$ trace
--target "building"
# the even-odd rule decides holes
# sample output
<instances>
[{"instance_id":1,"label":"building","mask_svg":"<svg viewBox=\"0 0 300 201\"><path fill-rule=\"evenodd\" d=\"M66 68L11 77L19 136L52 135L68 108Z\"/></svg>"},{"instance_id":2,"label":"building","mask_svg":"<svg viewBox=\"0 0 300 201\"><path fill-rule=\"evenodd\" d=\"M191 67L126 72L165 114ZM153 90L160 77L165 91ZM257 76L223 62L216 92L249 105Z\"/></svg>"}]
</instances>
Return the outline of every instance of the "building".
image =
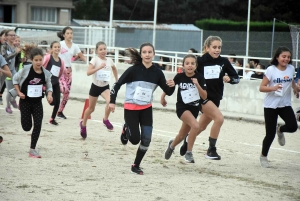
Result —
<instances>
[{"instance_id":1,"label":"building","mask_svg":"<svg viewBox=\"0 0 300 201\"><path fill-rule=\"evenodd\" d=\"M71 25L71 11L73 7L73 0L0 0L0 23L7 23L30 24L39 24L60 25Z\"/></svg>"}]
</instances>

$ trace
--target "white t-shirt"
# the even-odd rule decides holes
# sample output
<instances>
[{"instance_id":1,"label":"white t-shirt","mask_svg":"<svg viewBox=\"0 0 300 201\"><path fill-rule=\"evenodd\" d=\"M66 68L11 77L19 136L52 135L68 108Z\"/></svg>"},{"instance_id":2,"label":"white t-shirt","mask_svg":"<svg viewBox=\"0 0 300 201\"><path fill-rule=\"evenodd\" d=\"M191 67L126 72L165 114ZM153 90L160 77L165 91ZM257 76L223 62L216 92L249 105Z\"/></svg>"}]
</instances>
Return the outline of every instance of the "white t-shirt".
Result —
<instances>
[{"instance_id":1,"label":"white t-shirt","mask_svg":"<svg viewBox=\"0 0 300 201\"><path fill-rule=\"evenodd\" d=\"M71 48L68 48L68 47L65 42L66 41L60 41L61 49L60 54L59 52L59 57L63 60L66 67L71 67L71 61L72 57L76 55L81 52L79 47L77 47L79 46L73 43L72 44Z\"/></svg>"},{"instance_id":2,"label":"white t-shirt","mask_svg":"<svg viewBox=\"0 0 300 201\"><path fill-rule=\"evenodd\" d=\"M255 73L253 71L249 71L246 73L245 71L245 77L244 75L243 79L250 80L251 79L251 75Z\"/></svg>"},{"instance_id":3,"label":"white t-shirt","mask_svg":"<svg viewBox=\"0 0 300 201\"><path fill-rule=\"evenodd\" d=\"M106 58L106 60L103 60L101 59L97 56L95 56L90 62L94 67L95 68L99 67L102 63L106 63L106 67L100 70L99 70L92 75L93 83L97 86L101 87L105 86L109 84L109 81L105 81L108 75L110 78L112 66L116 66L111 58Z\"/></svg>"},{"instance_id":4,"label":"white t-shirt","mask_svg":"<svg viewBox=\"0 0 300 201\"><path fill-rule=\"evenodd\" d=\"M291 65L287 65L287 68L283 71L279 70L276 66L273 65L268 67L265 73L266 78L268 78L269 82L269 86L273 86L277 84L281 84L283 88L282 89L282 96L276 96L274 91L266 93L263 106L266 108L271 108L275 109L276 108L280 108L288 106L291 106L291 97L292 89L291 91L292 86L293 78L295 72L295 68Z\"/></svg>"}]
</instances>

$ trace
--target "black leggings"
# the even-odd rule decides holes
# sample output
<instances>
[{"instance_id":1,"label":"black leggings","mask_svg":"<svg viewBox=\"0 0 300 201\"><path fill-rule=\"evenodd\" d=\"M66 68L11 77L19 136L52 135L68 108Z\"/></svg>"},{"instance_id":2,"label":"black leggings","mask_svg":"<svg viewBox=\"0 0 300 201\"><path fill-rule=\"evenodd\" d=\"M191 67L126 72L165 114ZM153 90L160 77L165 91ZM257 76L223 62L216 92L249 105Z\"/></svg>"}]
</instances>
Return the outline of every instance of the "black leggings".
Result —
<instances>
[{"instance_id":1,"label":"black leggings","mask_svg":"<svg viewBox=\"0 0 300 201\"><path fill-rule=\"evenodd\" d=\"M3 94L6 87L6 86L5 82L4 82L0 91L0 94Z\"/></svg>"},{"instance_id":2,"label":"black leggings","mask_svg":"<svg viewBox=\"0 0 300 201\"><path fill-rule=\"evenodd\" d=\"M52 95L53 97L53 101L51 104L53 107L54 105L53 110L51 118L54 119L55 119L57 113L59 108L60 102L60 86L58 82L57 84L53 85L52 84L53 91Z\"/></svg>"},{"instance_id":3,"label":"black leggings","mask_svg":"<svg viewBox=\"0 0 300 201\"><path fill-rule=\"evenodd\" d=\"M129 110L125 109L124 111L124 115L125 121L130 131L130 135L129 139L132 144L136 145L140 142L141 138L143 139L146 137L147 139L146 145L147 143L148 147L150 143L149 140L151 141L152 130L151 129L151 134L147 136L141 136L140 127L141 126L152 127L153 123L152 111L152 107L151 107L141 110ZM142 131L142 135L144 134ZM149 133L147 132L146 132L147 134Z\"/></svg>"},{"instance_id":4,"label":"black leggings","mask_svg":"<svg viewBox=\"0 0 300 201\"><path fill-rule=\"evenodd\" d=\"M31 143L30 147L31 149L35 149L41 130L42 121L43 117L43 106L41 101L37 102L29 102L25 100L21 99L19 104L21 116L21 124L24 131L30 131L32 127L32 118L33 120L33 128L31 138Z\"/></svg>"},{"instance_id":5,"label":"black leggings","mask_svg":"<svg viewBox=\"0 0 300 201\"><path fill-rule=\"evenodd\" d=\"M265 127L266 131L266 135L263 141L262 152L262 156L267 156L271 145L274 139L275 138L277 125L278 115L282 118L285 123L285 125L280 126L280 131L283 132L292 133L297 131L298 127L294 112L291 106L285 106L287 107L273 109L271 108L264 108Z\"/></svg>"}]
</instances>

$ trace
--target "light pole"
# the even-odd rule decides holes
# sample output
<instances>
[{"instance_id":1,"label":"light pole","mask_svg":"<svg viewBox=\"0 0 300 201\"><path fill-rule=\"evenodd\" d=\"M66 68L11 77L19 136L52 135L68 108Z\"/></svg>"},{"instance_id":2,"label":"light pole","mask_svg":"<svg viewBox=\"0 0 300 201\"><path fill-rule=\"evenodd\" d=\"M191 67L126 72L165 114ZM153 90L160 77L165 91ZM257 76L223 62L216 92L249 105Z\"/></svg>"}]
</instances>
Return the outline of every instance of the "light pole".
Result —
<instances>
[{"instance_id":1,"label":"light pole","mask_svg":"<svg viewBox=\"0 0 300 201\"><path fill-rule=\"evenodd\" d=\"M112 46L113 44L112 45L113 37L112 25L113 21L113 14L114 0L111 0L110 5L110 15L109 30L109 46Z\"/></svg>"},{"instance_id":2,"label":"light pole","mask_svg":"<svg viewBox=\"0 0 300 201\"><path fill-rule=\"evenodd\" d=\"M154 13L153 28L153 40L152 44L155 48L156 34L156 28L157 14L157 8L158 0L155 0Z\"/></svg>"}]
</instances>

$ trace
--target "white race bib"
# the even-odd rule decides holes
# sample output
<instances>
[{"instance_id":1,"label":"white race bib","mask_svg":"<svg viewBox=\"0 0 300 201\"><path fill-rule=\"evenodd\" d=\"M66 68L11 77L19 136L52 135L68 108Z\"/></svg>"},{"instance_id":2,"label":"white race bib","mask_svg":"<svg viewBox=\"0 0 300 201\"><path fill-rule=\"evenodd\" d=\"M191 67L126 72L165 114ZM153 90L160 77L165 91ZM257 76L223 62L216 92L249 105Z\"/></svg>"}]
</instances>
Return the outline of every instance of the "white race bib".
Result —
<instances>
[{"instance_id":1,"label":"white race bib","mask_svg":"<svg viewBox=\"0 0 300 201\"><path fill-rule=\"evenodd\" d=\"M28 85L27 92L27 96L30 97L41 97L42 95L42 89L43 85Z\"/></svg>"},{"instance_id":2,"label":"white race bib","mask_svg":"<svg viewBox=\"0 0 300 201\"><path fill-rule=\"evenodd\" d=\"M149 102L151 101L152 93L152 89L144 88L138 86L135 91L133 98L140 101Z\"/></svg>"},{"instance_id":3,"label":"white race bib","mask_svg":"<svg viewBox=\"0 0 300 201\"><path fill-rule=\"evenodd\" d=\"M200 98L199 93L197 88L196 87L194 88L190 88L187 90L181 91L181 93L182 99L185 104L190 103L195 101L200 100Z\"/></svg>"},{"instance_id":4,"label":"white race bib","mask_svg":"<svg viewBox=\"0 0 300 201\"><path fill-rule=\"evenodd\" d=\"M52 64L51 70L52 71L50 71L53 76L58 77L59 76L60 68L60 67L53 65Z\"/></svg>"},{"instance_id":5,"label":"white race bib","mask_svg":"<svg viewBox=\"0 0 300 201\"><path fill-rule=\"evenodd\" d=\"M213 65L215 66L205 66L204 69L204 75L205 79L215 79L219 78L220 74L220 72L221 66L217 65Z\"/></svg>"},{"instance_id":6,"label":"white race bib","mask_svg":"<svg viewBox=\"0 0 300 201\"><path fill-rule=\"evenodd\" d=\"M98 70L97 73L96 79L100 81L110 81L110 76L111 72L109 71L102 70Z\"/></svg>"}]
</instances>

